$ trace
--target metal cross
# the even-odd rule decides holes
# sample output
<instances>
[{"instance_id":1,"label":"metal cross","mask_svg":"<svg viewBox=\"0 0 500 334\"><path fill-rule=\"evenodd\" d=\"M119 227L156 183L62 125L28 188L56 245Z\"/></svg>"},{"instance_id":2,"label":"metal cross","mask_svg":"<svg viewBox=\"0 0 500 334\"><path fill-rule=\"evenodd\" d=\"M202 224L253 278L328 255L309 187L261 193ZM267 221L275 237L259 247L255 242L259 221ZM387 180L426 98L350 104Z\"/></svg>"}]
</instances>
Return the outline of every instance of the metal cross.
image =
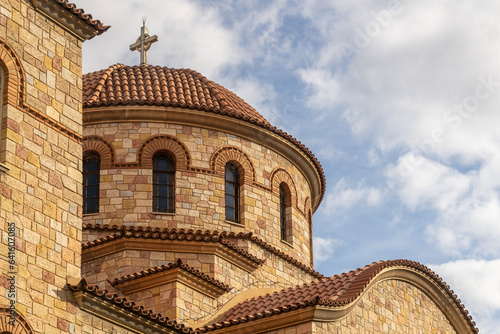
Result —
<instances>
[{"instance_id":1,"label":"metal cross","mask_svg":"<svg viewBox=\"0 0 500 334\"><path fill-rule=\"evenodd\" d=\"M156 35L150 36L145 25L146 18L143 18L143 25L141 28L141 34L135 43L130 45L130 50L133 51L137 50L141 53L140 60L140 65L147 65L147 52L153 43L158 41L158 37Z\"/></svg>"}]
</instances>

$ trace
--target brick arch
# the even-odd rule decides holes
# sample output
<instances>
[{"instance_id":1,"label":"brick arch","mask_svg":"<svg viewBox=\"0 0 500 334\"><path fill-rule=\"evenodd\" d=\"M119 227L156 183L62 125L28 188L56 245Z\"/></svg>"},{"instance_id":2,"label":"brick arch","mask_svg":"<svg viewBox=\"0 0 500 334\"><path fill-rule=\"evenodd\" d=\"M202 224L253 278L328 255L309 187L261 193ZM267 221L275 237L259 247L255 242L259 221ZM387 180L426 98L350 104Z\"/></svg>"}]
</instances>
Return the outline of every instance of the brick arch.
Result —
<instances>
[{"instance_id":1,"label":"brick arch","mask_svg":"<svg viewBox=\"0 0 500 334\"><path fill-rule=\"evenodd\" d=\"M6 307L0 307L0 333L7 333L26 334L30 334L34 333L33 329L20 312L15 311L15 319L12 327L11 320L11 310Z\"/></svg>"},{"instance_id":2,"label":"brick arch","mask_svg":"<svg viewBox=\"0 0 500 334\"><path fill-rule=\"evenodd\" d=\"M307 196L304 202L304 215L307 215L309 210L312 210L310 197L308 196Z\"/></svg>"},{"instance_id":3,"label":"brick arch","mask_svg":"<svg viewBox=\"0 0 500 334\"><path fill-rule=\"evenodd\" d=\"M105 169L113 167L115 160L116 155L113 146L107 141L103 138L98 136L83 137L83 151L84 153L88 151L93 151L97 152L100 156L101 160L101 169Z\"/></svg>"},{"instance_id":4,"label":"brick arch","mask_svg":"<svg viewBox=\"0 0 500 334\"><path fill-rule=\"evenodd\" d=\"M279 197L280 189L280 184L285 183L290 191L291 199L291 204L297 208L297 194L296 190L295 185L290 175L282 168L276 168L271 174L270 180L271 180L272 193Z\"/></svg>"},{"instance_id":5,"label":"brick arch","mask_svg":"<svg viewBox=\"0 0 500 334\"><path fill-rule=\"evenodd\" d=\"M224 177L225 166L229 162L234 162L238 167L240 174L244 183L250 184L254 182L255 178L255 172L254 167L251 161L245 152L240 149L236 147L230 146L224 146L213 153L210 163L211 169L217 174L222 177Z\"/></svg>"},{"instance_id":6,"label":"brick arch","mask_svg":"<svg viewBox=\"0 0 500 334\"><path fill-rule=\"evenodd\" d=\"M3 103L7 103L12 105L21 107L24 106L25 98L25 74L21 62L13 50L4 40L0 38L0 66L4 76L4 82L2 96Z\"/></svg>"},{"instance_id":7,"label":"brick arch","mask_svg":"<svg viewBox=\"0 0 500 334\"><path fill-rule=\"evenodd\" d=\"M187 170L191 164L191 160L189 152L182 142L175 138L167 135L156 135L158 136L153 136L146 140L138 151L138 155L137 160L140 167L145 168L153 168L152 162L154 154L159 151L168 151L174 156L176 164L176 170Z\"/></svg>"}]
</instances>

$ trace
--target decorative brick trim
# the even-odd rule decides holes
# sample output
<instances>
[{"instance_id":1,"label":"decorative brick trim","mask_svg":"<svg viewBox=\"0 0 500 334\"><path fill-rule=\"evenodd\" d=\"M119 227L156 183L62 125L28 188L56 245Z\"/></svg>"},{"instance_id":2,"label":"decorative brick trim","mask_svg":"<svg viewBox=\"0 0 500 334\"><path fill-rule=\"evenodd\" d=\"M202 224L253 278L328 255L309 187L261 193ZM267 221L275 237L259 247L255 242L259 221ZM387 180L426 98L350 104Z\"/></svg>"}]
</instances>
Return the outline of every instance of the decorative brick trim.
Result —
<instances>
[{"instance_id":1,"label":"decorative brick trim","mask_svg":"<svg viewBox=\"0 0 500 334\"><path fill-rule=\"evenodd\" d=\"M20 61L14 51L4 40L0 38L0 66L5 77L2 95L2 99L3 103L7 103L19 107L23 107L25 99L25 74Z\"/></svg>"},{"instance_id":2,"label":"decorative brick trim","mask_svg":"<svg viewBox=\"0 0 500 334\"><path fill-rule=\"evenodd\" d=\"M115 157L116 155L113 146L107 141L103 138L98 136L83 137L83 151L84 153L88 151L93 151L97 152L100 156L101 160L101 169L105 169L112 168L115 162Z\"/></svg>"},{"instance_id":3,"label":"decorative brick trim","mask_svg":"<svg viewBox=\"0 0 500 334\"><path fill-rule=\"evenodd\" d=\"M296 208L298 208L297 199L297 192L293 180L286 170L282 168L277 168L272 171L270 179L271 187L271 191L274 195L279 196L280 190L280 184L285 183L290 191L291 199L290 197L291 202L290 204Z\"/></svg>"},{"instance_id":4,"label":"decorative brick trim","mask_svg":"<svg viewBox=\"0 0 500 334\"><path fill-rule=\"evenodd\" d=\"M67 127L52 119L35 109L26 104L25 100L26 96L25 89L25 73L20 60L17 56L15 52L4 40L0 38L0 66L4 75L4 79L2 95L2 103L6 103L23 110L39 121L65 135L76 142L81 142L82 136L76 132L67 128Z\"/></svg>"},{"instance_id":5,"label":"decorative brick trim","mask_svg":"<svg viewBox=\"0 0 500 334\"><path fill-rule=\"evenodd\" d=\"M173 137L166 135L158 135L149 138L144 142L139 150L138 149L137 159L139 166L143 168L152 168L152 162L154 154L159 151L168 151L175 157L176 165L176 170L184 171L189 169L191 162L191 158L188 150L181 141Z\"/></svg>"},{"instance_id":6,"label":"decorative brick trim","mask_svg":"<svg viewBox=\"0 0 500 334\"><path fill-rule=\"evenodd\" d=\"M253 165L247 154L240 149L236 147L230 146L226 146L221 148L214 152L211 158L210 163L211 168L215 171L215 173L221 177L224 177L225 167L228 162L236 162L241 176L244 183L251 184L255 183L255 170Z\"/></svg>"},{"instance_id":7,"label":"decorative brick trim","mask_svg":"<svg viewBox=\"0 0 500 334\"><path fill-rule=\"evenodd\" d=\"M2 306L0 309L0 334L5 332L9 333L24 334L30 334L34 333L33 329L25 319L24 316L17 311L15 311L15 323L13 327L8 321L7 318L11 319L10 318L12 314L12 310L7 307Z\"/></svg>"}]
</instances>

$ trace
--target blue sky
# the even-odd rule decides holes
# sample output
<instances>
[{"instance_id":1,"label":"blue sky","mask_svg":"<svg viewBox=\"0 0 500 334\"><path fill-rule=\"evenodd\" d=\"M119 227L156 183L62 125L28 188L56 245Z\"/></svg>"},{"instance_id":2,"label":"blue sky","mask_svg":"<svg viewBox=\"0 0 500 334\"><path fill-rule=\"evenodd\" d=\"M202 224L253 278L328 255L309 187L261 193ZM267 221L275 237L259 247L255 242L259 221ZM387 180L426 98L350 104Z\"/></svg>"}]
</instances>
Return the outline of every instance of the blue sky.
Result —
<instances>
[{"instance_id":1,"label":"blue sky","mask_svg":"<svg viewBox=\"0 0 500 334\"><path fill-rule=\"evenodd\" d=\"M150 34L160 37L148 54L148 63L176 68L192 68L238 94L275 125L297 138L313 151L323 165L327 180L326 196L314 216L316 269L327 276L358 268L377 260L404 258L418 261L432 268L449 284L472 314L482 333L500 333L500 177L500 110L500 4L496 1L435 0L409 1L330 0L274 1L195 1L183 0L129 1L79 0L76 4L112 28L103 35L84 43L84 73L101 69L116 63L135 65L139 63L139 54L128 49L139 35L142 16L146 17Z\"/></svg>"}]
</instances>

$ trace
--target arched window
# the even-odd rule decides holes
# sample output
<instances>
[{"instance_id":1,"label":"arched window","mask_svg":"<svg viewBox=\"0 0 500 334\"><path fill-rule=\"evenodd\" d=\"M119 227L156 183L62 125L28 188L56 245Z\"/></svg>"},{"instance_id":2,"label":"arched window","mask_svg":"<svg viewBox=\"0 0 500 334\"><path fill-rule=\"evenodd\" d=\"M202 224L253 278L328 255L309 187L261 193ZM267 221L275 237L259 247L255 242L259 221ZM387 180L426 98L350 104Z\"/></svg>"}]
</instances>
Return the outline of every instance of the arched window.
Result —
<instances>
[{"instance_id":1,"label":"arched window","mask_svg":"<svg viewBox=\"0 0 500 334\"><path fill-rule=\"evenodd\" d=\"M164 152L160 152L153 156L153 212L170 213L175 213L175 173L174 160Z\"/></svg>"},{"instance_id":2,"label":"arched window","mask_svg":"<svg viewBox=\"0 0 500 334\"><path fill-rule=\"evenodd\" d=\"M237 167L231 163L227 163L225 167L225 214L226 220L234 222L239 222L239 173Z\"/></svg>"},{"instance_id":3,"label":"arched window","mask_svg":"<svg viewBox=\"0 0 500 334\"><path fill-rule=\"evenodd\" d=\"M100 156L95 152L89 152L84 155L83 164L83 214L95 213L99 213L99 195L100 173Z\"/></svg>"},{"instance_id":4,"label":"arched window","mask_svg":"<svg viewBox=\"0 0 500 334\"><path fill-rule=\"evenodd\" d=\"M279 195L280 217L280 234L281 240L291 243L292 238L291 221L291 206L290 208L291 200L291 194L286 184L282 183L279 189Z\"/></svg>"}]
</instances>

